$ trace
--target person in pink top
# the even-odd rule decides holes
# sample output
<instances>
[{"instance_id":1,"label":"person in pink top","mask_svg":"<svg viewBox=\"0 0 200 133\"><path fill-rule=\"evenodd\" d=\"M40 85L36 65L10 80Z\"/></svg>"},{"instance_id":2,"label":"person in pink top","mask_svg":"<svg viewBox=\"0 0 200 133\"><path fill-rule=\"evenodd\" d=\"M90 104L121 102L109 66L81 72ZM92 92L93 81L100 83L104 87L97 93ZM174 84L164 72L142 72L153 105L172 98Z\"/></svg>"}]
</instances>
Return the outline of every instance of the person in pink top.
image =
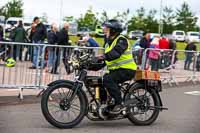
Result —
<instances>
[{"instance_id":1,"label":"person in pink top","mask_svg":"<svg viewBox=\"0 0 200 133\"><path fill-rule=\"evenodd\" d=\"M151 48L153 49L149 51L149 62L150 60L151 71L158 71L159 67L159 63L160 51L158 50L152 50L155 49L159 49L159 40L160 40L159 36L154 36L154 37L150 44L150 48Z\"/></svg>"}]
</instances>

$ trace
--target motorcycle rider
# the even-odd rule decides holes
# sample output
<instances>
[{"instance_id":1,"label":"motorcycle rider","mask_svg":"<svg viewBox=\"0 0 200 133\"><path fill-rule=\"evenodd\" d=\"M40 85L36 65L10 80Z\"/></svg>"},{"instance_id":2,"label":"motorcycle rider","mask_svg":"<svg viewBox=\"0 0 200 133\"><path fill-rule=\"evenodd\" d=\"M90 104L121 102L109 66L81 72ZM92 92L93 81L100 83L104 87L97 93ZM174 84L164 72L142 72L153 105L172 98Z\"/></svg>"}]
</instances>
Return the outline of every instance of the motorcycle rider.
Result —
<instances>
[{"instance_id":1,"label":"motorcycle rider","mask_svg":"<svg viewBox=\"0 0 200 133\"><path fill-rule=\"evenodd\" d=\"M134 78L137 67L136 63L134 61L132 56L131 47L127 38L124 36L120 34L123 30L122 24L117 20L113 19L109 20L103 24L103 25L106 30L105 29L106 39L107 41L104 47L105 47L105 51L103 55L98 58L101 59L105 61L107 68L110 72L106 74L103 76L103 84L105 88L106 88L110 95L115 101L114 106L113 104L111 108L110 106L110 113L117 114L121 112L124 107L123 103L122 102L121 92L119 87L118 84L130 80Z\"/></svg>"}]
</instances>

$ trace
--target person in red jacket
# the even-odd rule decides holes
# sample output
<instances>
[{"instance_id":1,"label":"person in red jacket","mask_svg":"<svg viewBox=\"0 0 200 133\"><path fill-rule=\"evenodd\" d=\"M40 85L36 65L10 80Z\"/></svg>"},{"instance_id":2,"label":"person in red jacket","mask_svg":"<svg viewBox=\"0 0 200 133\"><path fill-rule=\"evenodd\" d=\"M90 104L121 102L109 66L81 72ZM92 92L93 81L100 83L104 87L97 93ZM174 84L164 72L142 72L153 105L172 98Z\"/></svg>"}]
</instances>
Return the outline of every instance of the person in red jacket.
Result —
<instances>
[{"instance_id":1,"label":"person in red jacket","mask_svg":"<svg viewBox=\"0 0 200 133\"><path fill-rule=\"evenodd\" d=\"M160 64L160 68L167 68L170 64L171 63L169 53L171 51L167 51L169 48L169 42L167 38L162 36L160 40L159 41L159 47L160 49L164 49L163 53L162 51L161 54L162 56L160 62L161 60Z\"/></svg>"},{"instance_id":2,"label":"person in red jacket","mask_svg":"<svg viewBox=\"0 0 200 133\"><path fill-rule=\"evenodd\" d=\"M163 37L159 40L159 48L162 49L169 49L169 42L167 38Z\"/></svg>"}]
</instances>

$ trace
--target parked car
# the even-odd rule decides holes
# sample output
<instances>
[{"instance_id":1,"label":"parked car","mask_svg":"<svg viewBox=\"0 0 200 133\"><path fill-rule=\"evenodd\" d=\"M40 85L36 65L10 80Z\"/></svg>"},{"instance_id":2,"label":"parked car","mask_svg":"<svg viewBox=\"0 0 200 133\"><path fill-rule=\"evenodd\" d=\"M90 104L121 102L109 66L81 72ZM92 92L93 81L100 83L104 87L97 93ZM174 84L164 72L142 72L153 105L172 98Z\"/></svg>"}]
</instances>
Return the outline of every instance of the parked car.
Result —
<instances>
[{"instance_id":1,"label":"parked car","mask_svg":"<svg viewBox=\"0 0 200 133\"><path fill-rule=\"evenodd\" d=\"M23 22L24 26L24 29L27 30L30 28L31 28L32 23L30 22L32 21L25 21Z\"/></svg>"},{"instance_id":2,"label":"parked car","mask_svg":"<svg viewBox=\"0 0 200 133\"><path fill-rule=\"evenodd\" d=\"M186 41L189 42L193 41L196 42L200 42L200 37L199 39L200 33L198 32L194 32L190 31L192 32L187 32L186 37Z\"/></svg>"},{"instance_id":3,"label":"parked car","mask_svg":"<svg viewBox=\"0 0 200 133\"><path fill-rule=\"evenodd\" d=\"M5 21L5 17L4 16L0 16L0 25L4 27Z\"/></svg>"},{"instance_id":4,"label":"parked car","mask_svg":"<svg viewBox=\"0 0 200 133\"><path fill-rule=\"evenodd\" d=\"M184 42L185 40L185 32L180 30L177 30L172 32L172 36L174 37L176 41Z\"/></svg>"},{"instance_id":5,"label":"parked car","mask_svg":"<svg viewBox=\"0 0 200 133\"><path fill-rule=\"evenodd\" d=\"M12 25L17 26L17 22L21 20L22 22L23 20L23 18L19 17L11 17L7 19L5 25L5 30L6 32L10 32L12 27L11 28Z\"/></svg>"},{"instance_id":6,"label":"parked car","mask_svg":"<svg viewBox=\"0 0 200 133\"><path fill-rule=\"evenodd\" d=\"M78 24L74 22L70 22L69 25L70 25L68 31L70 36L71 35L77 35L78 28Z\"/></svg>"},{"instance_id":7,"label":"parked car","mask_svg":"<svg viewBox=\"0 0 200 133\"><path fill-rule=\"evenodd\" d=\"M139 39L143 37L143 35L144 31L138 30L134 30L136 31L130 31L128 37L131 39Z\"/></svg>"},{"instance_id":8,"label":"parked car","mask_svg":"<svg viewBox=\"0 0 200 133\"><path fill-rule=\"evenodd\" d=\"M152 39L156 36L162 37L161 36L159 33L150 33L150 38Z\"/></svg>"},{"instance_id":9,"label":"parked car","mask_svg":"<svg viewBox=\"0 0 200 133\"><path fill-rule=\"evenodd\" d=\"M85 27L81 27L83 28L79 28L81 29L77 32L77 36L81 36L87 34L91 33L90 32L89 28Z\"/></svg>"},{"instance_id":10,"label":"parked car","mask_svg":"<svg viewBox=\"0 0 200 133\"><path fill-rule=\"evenodd\" d=\"M170 40L174 40L175 42L175 39L173 35L171 34L166 34L163 36Z\"/></svg>"}]
</instances>

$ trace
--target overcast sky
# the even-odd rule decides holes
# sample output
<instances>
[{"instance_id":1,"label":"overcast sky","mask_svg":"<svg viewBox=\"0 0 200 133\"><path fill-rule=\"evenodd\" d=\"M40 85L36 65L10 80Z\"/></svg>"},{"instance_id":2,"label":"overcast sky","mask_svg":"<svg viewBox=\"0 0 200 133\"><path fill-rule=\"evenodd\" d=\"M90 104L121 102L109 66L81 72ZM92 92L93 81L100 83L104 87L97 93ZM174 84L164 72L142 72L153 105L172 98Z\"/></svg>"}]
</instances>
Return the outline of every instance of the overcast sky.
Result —
<instances>
[{"instance_id":1,"label":"overcast sky","mask_svg":"<svg viewBox=\"0 0 200 133\"><path fill-rule=\"evenodd\" d=\"M117 11L125 11L128 7L130 10L130 15L134 13L136 9L140 8L142 6L146 9L150 9L154 8L158 10L159 12L160 6L160 1L162 0L23 0L24 4L23 9L24 7L24 13L25 17L29 17L32 18L35 16L41 16L42 13L47 13L48 16L50 21L58 21L60 20L60 16L61 6L62 5L62 16L70 16L79 17L81 13L84 14L90 5L91 6L92 6L94 11L97 12L101 12L105 9L110 16L111 16L115 15ZM200 19L200 1L198 0L163 0L163 6L167 5L174 8L175 9L180 7L181 3L183 3L183 1L187 1L189 4L192 10L199 18ZM0 0L0 7L9 1L10 0ZM61 1L63 1L63 2L61 5ZM200 24L200 20L199 21L199 26Z\"/></svg>"}]
</instances>

